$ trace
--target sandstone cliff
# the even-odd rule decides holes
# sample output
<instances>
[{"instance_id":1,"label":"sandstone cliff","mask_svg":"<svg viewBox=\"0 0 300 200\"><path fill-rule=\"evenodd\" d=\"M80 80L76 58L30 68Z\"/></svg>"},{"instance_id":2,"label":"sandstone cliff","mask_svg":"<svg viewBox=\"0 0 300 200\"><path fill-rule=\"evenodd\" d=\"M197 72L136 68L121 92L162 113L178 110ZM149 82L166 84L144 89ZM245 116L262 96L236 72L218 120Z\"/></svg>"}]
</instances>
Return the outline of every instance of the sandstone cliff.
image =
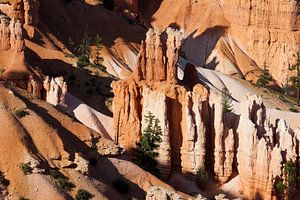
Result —
<instances>
[{"instance_id":1,"label":"sandstone cliff","mask_svg":"<svg viewBox=\"0 0 300 200\"><path fill-rule=\"evenodd\" d=\"M285 163L288 161L292 161L293 163L297 163L299 158L299 153L297 145L299 141L293 130L292 131L284 120L278 120L277 124L274 125L270 124L266 118L266 111L262 99L257 96L246 96L241 105L241 112L240 121L238 129L239 137L239 145L237 157L238 161L238 170L240 175L243 191L252 199L260 197L264 199L273 199L273 195L275 189L274 185L278 179L285 179L283 168Z\"/></svg>"},{"instance_id":2,"label":"sandstone cliff","mask_svg":"<svg viewBox=\"0 0 300 200\"><path fill-rule=\"evenodd\" d=\"M162 130L162 142L158 150L160 155L158 161L160 170L165 179L173 170L189 174L195 174L200 167L212 172L217 181L222 184L228 182L234 174L239 174L241 182L241 188L245 195L251 199L259 197L266 199L272 199L276 197L275 185L279 179L286 182L283 169L284 165L288 160L296 163L299 156L298 135L287 124L284 120L278 120L272 125L266 117L266 109L260 97L248 94L241 102L240 116L232 113L224 113L222 102L221 93L217 91L209 91L200 83L194 68L190 63L186 67L182 83L172 75L176 74L175 64L178 57L179 35L176 31L168 29L167 34L167 39L162 38L159 30L150 29L140 51L134 73L130 79L114 82L112 84L115 96L114 101L114 117L115 141L128 150L133 149L139 140L145 125L144 116L150 111L159 119ZM166 48L162 48L165 44ZM173 52L169 54L165 52Z\"/></svg>"},{"instance_id":3,"label":"sandstone cliff","mask_svg":"<svg viewBox=\"0 0 300 200\"><path fill-rule=\"evenodd\" d=\"M288 66L294 63L295 61L292 55L299 51L300 36L299 23L300 25L299 10L299 2L295 0L269 0L265 1L257 0L247 0L243 1L233 0L212 0L196 1L184 0L175 2L171 0L157 1L135 1L119 0L129 6L135 12L138 4L140 17L144 20L146 24L156 28L164 29L170 25L175 28L183 32L183 44L182 55L197 65L212 68L227 74L236 74L241 77L254 82L258 75L260 70L265 67L269 69L273 77L279 84L284 84L289 73ZM143 9L146 4L148 9Z\"/></svg>"},{"instance_id":4,"label":"sandstone cliff","mask_svg":"<svg viewBox=\"0 0 300 200\"><path fill-rule=\"evenodd\" d=\"M7 80L11 80L17 85L31 92L37 96L41 97L42 86L39 73L34 71L31 67L27 65L24 52L25 45L24 44L24 27L27 25L34 25L37 21L37 14L38 1L35 0L33 1L24 0L24 2L19 0L8 2L0 2L0 9L2 13L0 19L0 62L1 68L4 68L4 72L1 77Z\"/></svg>"},{"instance_id":5,"label":"sandstone cliff","mask_svg":"<svg viewBox=\"0 0 300 200\"><path fill-rule=\"evenodd\" d=\"M159 161L160 169L163 175L169 176L171 169L177 169L186 172L195 172L200 166L204 167L205 143L204 139L206 134L205 121L205 116L207 113L207 102L208 92L202 85L197 84L190 90L178 83L176 76L177 72L176 65L180 43L180 35L171 29L166 29L167 41L162 42L160 30L150 30L147 34L146 42L142 44L137 64L132 78L127 80L114 82L113 87L115 96L114 101L114 115L116 134L116 141L127 149L135 148L135 144L139 139L143 129L145 122L144 116L150 111L160 120L160 125L163 131L162 138L162 142L158 150L160 154ZM161 47L166 45L166 51Z\"/></svg>"}]
</instances>

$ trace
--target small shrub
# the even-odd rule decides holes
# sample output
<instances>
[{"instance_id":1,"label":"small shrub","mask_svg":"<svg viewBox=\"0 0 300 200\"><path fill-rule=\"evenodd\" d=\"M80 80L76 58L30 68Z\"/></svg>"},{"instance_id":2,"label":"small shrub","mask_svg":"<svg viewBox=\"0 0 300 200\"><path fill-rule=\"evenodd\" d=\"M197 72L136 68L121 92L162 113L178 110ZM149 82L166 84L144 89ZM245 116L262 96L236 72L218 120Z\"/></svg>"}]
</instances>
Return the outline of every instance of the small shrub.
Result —
<instances>
[{"instance_id":1,"label":"small shrub","mask_svg":"<svg viewBox=\"0 0 300 200\"><path fill-rule=\"evenodd\" d=\"M28 163L23 163L21 166L22 172L23 170L24 175L27 175L32 174L32 169Z\"/></svg>"},{"instance_id":2,"label":"small shrub","mask_svg":"<svg viewBox=\"0 0 300 200\"><path fill-rule=\"evenodd\" d=\"M272 76L270 74L268 68L267 70L265 66L257 80L256 85L258 85L260 87L264 87L264 88L268 85L271 80L272 82Z\"/></svg>"},{"instance_id":3,"label":"small shrub","mask_svg":"<svg viewBox=\"0 0 300 200\"><path fill-rule=\"evenodd\" d=\"M77 59L77 67L82 68L90 64L89 59L86 55L80 55Z\"/></svg>"},{"instance_id":4,"label":"small shrub","mask_svg":"<svg viewBox=\"0 0 300 200\"><path fill-rule=\"evenodd\" d=\"M297 113L299 113L298 109L293 106L294 107L290 107L289 110L289 111Z\"/></svg>"},{"instance_id":5,"label":"small shrub","mask_svg":"<svg viewBox=\"0 0 300 200\"><path fill-rule=\"evenodd\" d=\"M222 90L222 100L223 112L226 113L232 112L233 110L231 94L227 88L225 86Z\"/></svg>"},{"instance_id":6,"label":"small shrub","mask_svg":"<svg viewBox=\"0 0 300 200\"><path fill-rule=\"evenodd\" d=\"M57 170L56 169L52 169L49 171L49 175L53 178L54 178L55 183L63 190L69 192L75 187L73 183L69 182L67 177Z\"/></svg>"},{"instance_id":7,"label":"small shrub","mask_svg":"<svg viewBox=\"0 0 300 200\"><path fill-rule=\"evenodd\" d=\"M55 179L55 183L63 190L69 192L75 187L73 183L69 182L68 179L62 178L57 178L59 179Z\"/></svg>"},{"instance_id":8,"label":"small shrub","mask_svg":"<svg viewBox=\"0 0 300 200\"><path fill-rule=\"evenodd\" d=\"M27 115L29 115L29 111L28 113L24 108L22 109L18 109L14 111L15 115L19 118L22 118L26 116Z\"/></svg>"},{"instance_id":9,"label":"small shrub","mask_svg":"<svg viewBox=\"0 0 300 200\"><path fill-rule=\"evenodd\" d=\"M275 185L277 186L275 186L277 191L281 193L283 193L284 192L286 188L285 184L281 181L280 181Z\"/></svg>"},{"instance_id":10,"label":"small shrub","mask_svg":"<svg viewBox=\"0 0 300 200\"><path fill-rule=\"evenodd\" d=\"M284 171L287 176L288 184L289 187L295 187L297 184L299 177L297 175L297 171L296 164L292 161L287 161L284 165Z\"/></svg>"},{"instance_id":11,"label":"small shrub","mask_svg":"<svg viewBox=\"0 0 300 200\"><path fill-rule=\"evenodd\" d=\"M103 6L109 10L113 10L115 6L115 4L114 0L103 0Z\"/></svg>"},{"instance_id":12,"label":"small shrub","mask_svg":"<svg viewBox=\"0 0 300 200\"><path fill-rule=\"evenodd\" d=\"M77 192L76 196L75 197L76 200L88 200L93 197L92 194L87 191L83 189L79 189Z\"/></svg>"},{"instance_id":13,"label":"small shrub","mask_svg":"<svg viewBox=\"0 0 300 200\"><path fill-rule=\"evenodd\" d=\"M209 178L209 176L207 172L204 168L202 168L202 167L198 169L196 175L196 184L200 187L198 188L203 189L207 183Z\"/></svg>"},{"instance_id":14,"label":"small shrub","mask_svg":"<svg viewBox=\"0 0 300 200\"><path fill-rule=\"evenodd\" d=\"M113 182L113 187L120 193L127 194L129 191L129 184L125 181L123 179L117 178L119 179L115 179Z\"/></svg>"},{"instance_id":15,"label":"small shrub","mask_svg":"<svg viewBox=\"0 0 300 200\"><path fill-rule=\"evenodd\" d=\"M50 169L49 171L49 175L55 179L62 178L66 178L66 176L64 175L56 169Z\"/></svg>"}]
</instances>

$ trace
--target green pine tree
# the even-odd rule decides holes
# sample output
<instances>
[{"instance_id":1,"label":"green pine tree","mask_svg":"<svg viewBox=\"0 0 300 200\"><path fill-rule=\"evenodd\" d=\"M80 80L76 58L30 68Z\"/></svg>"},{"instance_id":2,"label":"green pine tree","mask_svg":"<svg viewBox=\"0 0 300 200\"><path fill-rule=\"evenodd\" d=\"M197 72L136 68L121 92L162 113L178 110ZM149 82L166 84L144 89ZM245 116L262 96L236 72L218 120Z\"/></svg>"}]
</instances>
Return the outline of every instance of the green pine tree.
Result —
<instances>
[{"instance_id":1,"label":"green pine tree","mask_svg":"<svg viewBox=\"0 0 300 200\"><path fill-rule=\"evenodd\" d=\"M224 113L228 113L233 111L233 107L232 102L231 94L227 88L225 86L222 90L222 101L223 111Z\"/></svg>"},{"instance_id":2,"label":"green pine tree","mask_svg":"<svg viewBox=\"0 0 300 200\"><path fill-rule=\"evenodd\" d=\"M145 116L145 120L147 124L147 126L143 131L140 142L137 143L137 147L135 152L134 159L141 167L155 175L159 176L159 171L157 168L157 162L156 160L159 155L160 154L156 151L162 141L161 134L162 136L162 130L160 125L160 121L150 112L147 112L149 113Z\"/></svg>"},{"instance_id":3,"label":"green pine tree","mask_svg":"<svg viewBox=\"0 0 300 200\"><path fill-rule=\"evenodd\" d=\"M78 57L77 62L77 66L81 68L86 66L90 64L90 61L89 61L91 54L90 39L88 36L88 34L86 30L83 38L82 43L83 44L78 45L75 49L75 51Z\"/></svg>"},{"instance_id":4,"label":"green pine tree","mask_svg":"<svg viewBox=\"0 0 300 200\"><path fill-rule=\"evenodd\" d=\"M96 54L94 62L93 60L93 64L92 66L100 69L101 70L106 72L106 68L102 63L104 60L102 56L101 58L101 52L103 43L102 42L102 38L97 34L94 40L94 44L96 47Z\"/></svg>"},{"instance_id":5,"label":"green pine tree","mask_svg":"<svg viewBox=\"0 0 300 200\"><path fill-rule=\"evenodd\" d=\"M293 55L296 59L295 65L294 63L291 67L290 65L289 70L292 71L296 71L296 74L295 75L290 77L290 81L291 81L293 86L296 90L297 101L297 105L300 106L300 52L297 52L297 53Z\"/></svg>"},{"instance_id":6,"label":"green pine tree","mask_svg":"<svg viewBox=\"0 0 300 200\"><path fill-rule=\"evenodd\" d=\"M263 87L264 88L268 85L271 80L272 82L272 77L269 72L269 71L266 67L265 65L264 68L261 72L260 76L258 78L256 83L259 87Z\"/></svg>"}]
</instances>

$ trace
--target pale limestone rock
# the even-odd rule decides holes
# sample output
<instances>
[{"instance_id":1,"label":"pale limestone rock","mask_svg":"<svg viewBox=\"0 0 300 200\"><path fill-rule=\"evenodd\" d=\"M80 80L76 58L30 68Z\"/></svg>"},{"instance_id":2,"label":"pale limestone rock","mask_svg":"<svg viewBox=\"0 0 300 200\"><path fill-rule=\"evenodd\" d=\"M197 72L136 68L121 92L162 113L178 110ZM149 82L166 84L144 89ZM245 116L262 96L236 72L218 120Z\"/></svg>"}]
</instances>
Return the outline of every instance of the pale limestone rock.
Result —
<instances>
[{"instance_id":1,"label":"pale limestone rock","mask_svg":"<svg viewBox=\"0 0 300 200\"><path fill-rule=\"evenodd\" d=\"M265 199L273 199L274 197L273 189L277 178L284 179L283 164L287 161L296 161L297 156L294 134L284 120L279 120L276 125L277 129L271 134L270 125L265 116L265 107L260 97L256 95L252 96L248 94L242 102L241 107L241 112L240 121L238 129L239 137L239 144L237 157L238 165L238 169L243 190L247 197L252 198L256 198L256 193ZM287 152L285 154L281 152Z\"/></svg>"},{"instance_id":2,"label":"pale limestone rock","mask_svg":"<svg viewBox=\"0 0 300 200\"><path fill-rule=\"evenodd\" d=\"M177 72L175 65L177 61L178 51L180 44L180 34L170 29L165 32L168 37L166 52L162 52L161 31L149 29L146 38L146 42L142 42L137 64L134 70L133 77L127 80L115 82L112 85L115 95L113 108L114 112L114 125L116 132L116 136L115 141L127 149L135 148L136 144L139 140L145 126L144 117L149 111L160 120L160 124L163 132L162 141L158 150L160 156L158 159L159 167L164 177L168 175L172 169L181 170L188 173L196 173L197 169L205 166L206 123L208 112L208 90L198 83L191 87L192 91L178 84L174 76ZM173 57L164 57L164 55Z\"/></svg>"},{"instance_id":3,"label":"pale limestone rock","mask_svg":"<svg viewBox=\"0 0 300 200\"><path fill-rule=\"evenodd\" d=\"M67 91L67 85L65 81L64 83L63 77L60 77L52 78L46 77L46 78L44 82L44 88L45 88L47 93L46 96L46 101L56 106L56 105L60 104L64 105L65 103L65 99Z\"/></svg>"},{"instance_id":4,"label":"pale limestone rock","mask_svg":"<svg viewBox=\"0 0 300 200\"><path fill-rule=\"evenodd\" d=\"M142 129L140 130L145 130L147 124L145 120L145 116L147 116L149 112L153 114L159 121L159 124L162 130L162 134L161 137L162 141L160 144L159 148L157 150L159 154L158 161L158 167L162 175L167 175L170 173L171 165L171 151L170 142L169 127L169 123L167 117L166 96L164 93L157 91L153 91L149 88L146 86L144 86L142 96L143 96L142 119Z\"/></svg>"},{"instance_id":5,"label":"pale limestone rock","mask_svg":"<svg viewBox=\"0 0 300 200\"><path fill-rule=\"evenodd\" d=\"M165 189L161 187L158 187L152 186L147 192L146 200L184 200L184 198L180 195L175 192L175 191Z\"/></svg>"},{"instance_id":6,"label":"pale limestone rock","mask_svg":"<svg viewBox=\"0 0 300 200\"><path fill-rule=\"evenodd\" d=\"M166 30L167 40L165 44L166 46L166 52L164 52L162 40L162 32L158 29L154 30L150 28L146 35L146 41L141 43L141 49L138 56L138 60L137 64L134 69L134 73L133 78L137 81L145 80L149 82L154 81L164 81L166 80L170 83L174 84L177 80L177 69L176 65L178 58L178 53L181 42L181 35L179 32L169 28Z\"/></svg>"},{"instance_id":7,"label":"pale limestone rock","mask_svg":"<svg viewBox=\"0 0 300 200\"><path fill-rule=\"evenodd\" d=\"M77 166L76 166L75 170L81 172L83 174L88 174L89 170L89 162L80 155L77 153L75 153L75 157L74 162Z\"/></svg>"}]
</instances>

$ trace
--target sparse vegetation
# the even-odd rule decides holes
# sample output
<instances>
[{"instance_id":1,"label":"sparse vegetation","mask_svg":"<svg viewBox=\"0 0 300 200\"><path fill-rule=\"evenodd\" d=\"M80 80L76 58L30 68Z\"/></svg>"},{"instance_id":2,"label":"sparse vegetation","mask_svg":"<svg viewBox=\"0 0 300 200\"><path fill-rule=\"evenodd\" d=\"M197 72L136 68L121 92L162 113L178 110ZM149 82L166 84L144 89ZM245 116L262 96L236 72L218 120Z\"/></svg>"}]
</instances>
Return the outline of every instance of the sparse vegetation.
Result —
<instances>
[{"instance_id":1,"label":"sparse vegetation","mask_svg":"<svg viewBox=\"0 0 300 200\"><path fill-rule=\"evenodd\" d=\"M96 54L94 62L92 66L98 68L102 71L105 71L106 73L106 67L102 65L103 59L104 58L102 58L100 53L101 53L103 43L102 42L102 38L97 34L94 40L94 44L96 47Z\"/></svg>"},{"instance_id":2,"label":"sparse vegetation","mask_svg":"<svg viewBox=\"0 0 300 200\"><path fill-rule=\"evenodd\" d=\"M18 109L14 111L15 115L19 118L22 118L26 116L27 115L29 115L29 112L26 111L25 108L20 108L22 109Z\"/></svg>"},{"instance_id":3,"label":"sparse vegetation","mask_svg":"<svg viewBox=\"0 0 300 200\"><path fill-rule=\"evenodd\" d=\"M57 185L63 190L69 192L75 187L73 183L69 182L67 177L57 170L55 169L51 169L49 172L49 174L54 180Z\"/></svg>"},{"instance_id":4,"label":"sparse vegetation","mask_svg":"<svg viewBox=\"0 0 300 200\"><path fill-rule=\"evenodd\" d=\"M300 179L299 175L297 175L297 170L296 165L293 161L289 160L291 161L286 161L284 164L284 171L285 181L281 178L278 179L276 184L275 185L275 189L276 193L279 198L279 199L283 199L286 195L289 197L294 193L295 189L299 183Z\"/></svg>"},{"instance_id":5,"label":"sparse vegetation","mask_svg":"<svg viewBox=\"0 0 300 200\"><path fill-rule=\"evenodd\" d=\"M21 166L22 172L23 170L24 175L27 175L32 174L32 169L28 163L23 163Z\"/></svg>"},{"instance_id":6,"label":"sparse vegetation","mask_svg":"<svg viewBox=\"0 0 300 200\"><path fill-rule=\"evenodd\" d=\"M297 171L296 164L292 161L287 161L284 166L284 171L287 178L288 183L288 187L296 187L297 184L299 180L299 177L297 175Z\"/></svg>"},{"instance_id":7,"label":"sparse vegetation","mask_svg":"<svg viewBox=\"0 0 300 200\"><path fill-rule=\"evenodd\" d=\"M141 167L155 175L159 176L159 171L157 168L157 162L156 160L159 155L160 154L156 151L162 141L161 134L162 136L162 130L160 125L160 121L150 112L147 112L149 113L145 116L145 120L147 124L147 126L143 131L140 142L137 143L137 147L135 151L135 160Z\"/></svg>"},{"instance_id":8,"label":"sparse vegetation","mask_svg":"<svg viewBox=\"0 0 300 200\"><path fill-rule=\"evenodd\" d=\"M300 52L297 52L297 53L293 55L296 59L296 60L295 64L289 67L290 72L291 71L295 71L296 72L295 75L291 76L290 78L290 82L292 82L292 84L296 91L297 101L297 105L300 106Z\"/></svg>"},{"instance_id":9,"label":"sparse vegetation","mask_svg":"<svg viewBox=\"0 0 300 200\"><path fill-rule=\"evenodd\" d=\"M88 200L93 197L92 194L87 191L83 189L79 189L76 194L75 199L78 200Z\"/></svg>"},{"instance_id":10,"label":"sparse vegetation","mask_svg":"<svg viewBox=\"0 0 300 200\"><path fill-rule=\"evenodd\" d=\"M129 185L125 180L118 178L113 181L113 186L119 193L126 194L129 192Z\"/></svg>"},{"instance_id":11,"label":"sparse vegetation","mask_svg":"<svg viewBox=\"0 0 300 200\"><path fill-rule=\"evenodd\" d=\"M297 113L299 113L299 110L294 106L293 106L289 108L289 111Z\"/></svg>"},{"instance_id":12,"label":"sparse vegetation","mask_svg":"<svg viewBox=\"0 0 300 200\"><path fill-rule=\"evenodd\" d=\"M208 181L209 177L209 176L206 170L204 170L206 169L202 167L198 169L196 175L196 183L200 189L204 189L204 188Z\"/></svg>"},{"instance_id":13,"label":"sparse vegetation","mask_svg":"<svg viewBox=\"0 0 300 200\"><path fill-rule=\"evenodd\" d=\"M270 74L268 69L264 66L264 68L261 73L257 80L256 85L260 86L258 87L262 87L264 88L268 85L271 80L272 82L272 76Z\"/></svg>"},{"instance_id":14,"label":"sparse vegetation","mask_svg":"<svg viewBox=\"0 0 300 200\"><path fill-rule=\"evenodd\" d=\"M284 185L283 181L278 181L280 182L277 182L276 186L275 186L277 191L281 193L285 193L284 192L286 188L285 183Z\"/></svg>"},{"instance_id":15,"label":"sparse vegetation","mask_svg":"<svg viewBox=\"0 0 300 200\"><path fill-rule=\"evenodd\" d=\"M226 113L232 112L233 110L231 94L227 88L225 86L222 90L222 100L223 112Z\"/></svg>"},{"instance_id":16,"label":"sparse vegetation","mask_svg":"<svg viewBox=\"0 0 300 200\"><path fill-rule=\"evenodd\" d=\"M80 68L82 68L90 64L90 61L89 61L91 54L90 39L88 36L88 35L87 31L86 31L83 38L82 43L83 44L81 44L75 48L75 52L76 52L78 56L77 61L77 66Z\"/></svg>"}]
</instances>

